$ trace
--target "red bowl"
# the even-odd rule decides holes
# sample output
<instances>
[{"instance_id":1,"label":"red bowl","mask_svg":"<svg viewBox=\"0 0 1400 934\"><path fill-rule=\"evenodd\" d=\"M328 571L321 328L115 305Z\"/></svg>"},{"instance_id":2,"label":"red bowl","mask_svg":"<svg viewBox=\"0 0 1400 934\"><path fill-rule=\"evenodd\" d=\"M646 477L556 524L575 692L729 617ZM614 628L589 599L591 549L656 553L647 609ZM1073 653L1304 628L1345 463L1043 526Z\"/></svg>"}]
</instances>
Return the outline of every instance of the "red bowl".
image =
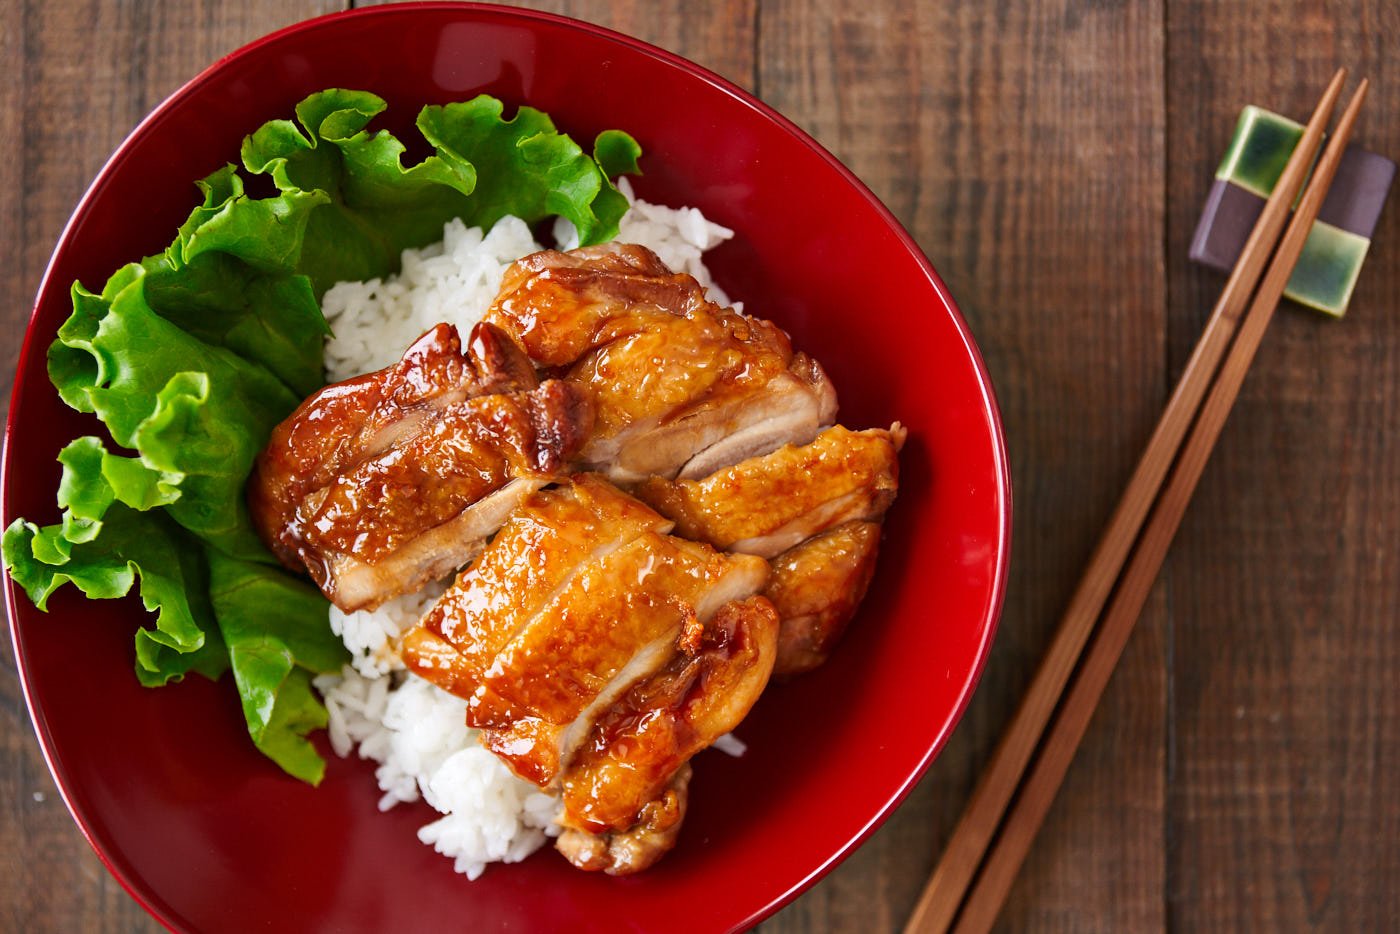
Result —
<instances>
[{"instance_id":1,"label":"red bowl","mask_svg":"<svg viewBox=\"0 0 1400 934\"><path fill-rule=\"evenodd\" d=\"M469 883L414 836L433 813L422 803L380 815L370 763L334 759L319 790L289 778L253 749L231 683L193 678L160 690L142 689L132 671L131 635L146 616L135 599L97 604L65 590L43 615L6 578L6 600L21 678L48 762L70 811L104 862L134 897L171 928L203 931L269 929L726 930L754 925L821 877L865 839L921 777L965 708L989 648L1004 591L1009 550L1009 479L998 413L982 360L948 291L912 239L861 182L803 132L739 88L685 60L616 33L551 15L454 4L361 9L300 24L257 41L210 67L152 113L120 147L82 200L57 247L40 290L19 365L5 440L3 518L55 521L56 454L65 441L99 426L62 405L46 378L44 352L70 310L69 283L98 287L119 264L162 250L197 199L193 182L236 156L242 137L314 91L335 85L372 90L389 101L388 126L407 133L419 107L487 93L542 109L578 139L615 126L631 132L645 149L637 192L651 201L696 205L738 235L709 256L720 283L752 312L775 320L828 368L842 396L841 421L851 427L908 425L901 495L889 517L881 567L861 613L827 666L789 685L774 685L737 732L750 748L740 760L709 751L697 759L692 809L677 849L653 870L625 880L578 872L549 850Z\"/></svg>"}]
</instances>

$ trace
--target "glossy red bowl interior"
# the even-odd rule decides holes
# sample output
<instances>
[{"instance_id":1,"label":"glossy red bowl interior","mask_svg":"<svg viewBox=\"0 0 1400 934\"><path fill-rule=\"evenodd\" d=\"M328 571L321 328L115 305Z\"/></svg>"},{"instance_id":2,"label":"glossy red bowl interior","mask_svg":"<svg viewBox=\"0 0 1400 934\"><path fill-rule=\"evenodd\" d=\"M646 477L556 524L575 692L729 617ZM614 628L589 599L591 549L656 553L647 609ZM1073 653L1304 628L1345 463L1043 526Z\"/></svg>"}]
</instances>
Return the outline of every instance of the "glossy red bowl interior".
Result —
<instances>
[{"instance_id":1,"label":"glossy red bowl interior","mask_svg":"<svg viewBox=\"0 0 1400 934\"><path fill-rule=\"evenodd\" d=\"M195 78L141 124L96 179L63 235L41 288L20 364L6 436L3 500L5 518L55 522L56 455L63 442L101 427L63 406L46 379L44 353L70 309L68 286L76 279L96 289L117 266L163 248L197 199L193 182L237 155L240 139L268 119L287 116L302 96L330 85L370 89L391 103L386 125L407 133L419 107L488 93L543 109L579 140L613 126L630 131L646 149L637 191L655 202L696 205L738 235L710 256L721 283L753 312L774 319L826 365L841 394L841 422L856 428L902 422L909 428L900 498L889 517L881 566L862 611L828 665L792 684L772 686L737 733L750 747L741 760L702 752L682 843L661 865L638 877L617 879L575 871L549 849L516 866L497 866L470 884L414 836L433 813L422 803L380 815L370 763L334 760L319 790L294 781L256 753L246 735L232 683L191 679L157 691L140 688L132 672L131 634L145 616L136 600L92 604L65 590L42 615L6 580L7 603L21 674L41 742L64 798L89 840L121 883L169 927L193 930L723 930L748 927L792 898L853 850L911 789L941 747L968 701L989 647L1004 590L1009 544L1009 482L998 415L983 364L954 302L918 247L863 185L800 130L734 86L682 59L608 31L543 14L447 4L352 11L288 28L238 51Z\"/></svg>"}]
</instances>

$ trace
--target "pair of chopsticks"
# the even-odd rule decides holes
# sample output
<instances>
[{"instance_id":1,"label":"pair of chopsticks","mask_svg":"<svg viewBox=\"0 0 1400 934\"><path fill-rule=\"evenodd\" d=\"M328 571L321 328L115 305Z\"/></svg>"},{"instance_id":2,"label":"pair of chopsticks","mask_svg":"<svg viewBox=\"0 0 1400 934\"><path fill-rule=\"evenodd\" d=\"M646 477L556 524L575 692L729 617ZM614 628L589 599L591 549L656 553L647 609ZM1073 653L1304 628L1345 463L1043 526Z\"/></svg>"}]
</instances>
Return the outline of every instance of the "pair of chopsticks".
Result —
<instances>
[{"instance_id":1,"label":"pair of chopsticks","mask_svg":"<svg viewBox=\"0 0 1400 934\"><path fill-rule=\"evenodd\" d=\"M1063 617L1051 645L970 800L905 929L905 934L976 934L990 929L1059 787L1158 573L1167 551L1331 183L1367 91L1367 81L1361 81L1311 175L1308 170L1320 146L1347 73L1342 68L1328 86L1252 232ZM1305 179L1309 181L1280 241L1281 232Z\"/></svg>"}]
</instances>

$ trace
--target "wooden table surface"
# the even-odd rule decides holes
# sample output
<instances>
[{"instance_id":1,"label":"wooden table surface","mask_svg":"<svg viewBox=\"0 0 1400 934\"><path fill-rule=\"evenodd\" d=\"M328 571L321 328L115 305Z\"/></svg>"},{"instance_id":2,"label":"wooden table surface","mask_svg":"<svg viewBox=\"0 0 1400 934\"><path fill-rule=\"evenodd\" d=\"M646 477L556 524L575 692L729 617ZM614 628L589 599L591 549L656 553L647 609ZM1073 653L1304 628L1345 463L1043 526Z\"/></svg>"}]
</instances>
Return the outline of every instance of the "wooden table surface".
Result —
<instances>
[{"instance_id":1,"label":"wooden table surface","mask_svg":"<svg viewBox=\"0 0 1400 934\"><path fill-rule=\"evenodd\" d=\"M1255 102L1303 119L1338 64L1374 82L1357 141L1392 158L1400 156L1400 6L1396 2L1224 4L1195 0L1137 2L913 3L906 0L734 0L706 5L675 0L568 0L527 4L607 25L680 53L737 81L805 127L866 181L911 231L955 293L986 357L1001 401L1014 475L1016 516L1011 583L998 639L978 692L956 735L911 797L864 847L760 931L898 931L1035 664L1223 280L1186 259L1195 218L1240 106ZM1400 209L1386 210L1348 316L1339 322L1290 306L1275 320L1119 670L1001 918L1010 931L1392 931L1400 920L1400 268ZM4 365L12 369L40 275L67 216L110 152L147 111L211 60L278 26L343 7L339 0L85 0L5 0L0 21L0 242L10 274L0 284ZM142 931L159 929L104 870L66 813L40 755L8 650L0 686L0 928L9 931Z\"/></svg>"}]
</instances>

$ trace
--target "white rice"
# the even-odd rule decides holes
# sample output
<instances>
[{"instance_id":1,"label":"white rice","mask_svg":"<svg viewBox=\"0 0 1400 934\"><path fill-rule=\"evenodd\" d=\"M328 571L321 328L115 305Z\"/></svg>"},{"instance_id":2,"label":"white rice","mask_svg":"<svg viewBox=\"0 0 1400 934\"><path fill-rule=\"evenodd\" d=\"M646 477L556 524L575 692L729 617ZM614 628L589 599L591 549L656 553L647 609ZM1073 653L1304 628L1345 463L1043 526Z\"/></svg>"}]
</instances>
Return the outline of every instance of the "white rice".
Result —
<instances>
[{"instance_id":1,"label":"white rice","mask_svg":"<svg viewBox=\"0 0 1400 934\"><path fill-rule=\"evenodd\" d=\"M518 862L557 833L558 800L513 775L501 761L478 745L476 732L465 726L465 702L406 671L398 655L399 639L444 590L445 582L391 601L376 610L344 613L332 607L329 623L353 656L340 674L320 676L315 682L329 709L328 733L334 751L343 758L358 748L359 757L376 761L381 810L422 798L444 816L419 829L419 840L454 860L454 869L475 880L492 861ZM392 364L413 340L438 322L452 323L464 337L489 307L511 262L540 248L521 219L506 216L487 233L454 220L445 225L443 242L403 253L400 275L335 285L324 296L323 309L335 335L326 345L325 358L329 379L337 381ZM702 253L730 238L733 232L709 221L695 208L672 209L636 200L625 178L618 184L632 206L620 222L619 240L647 245L672 269L692 274L720 304L730 304L703 264ZM552 231L560 250L574 247L578 239L572 225L561 219ZM714 745L735 756L743 753L743 743L724 736Z\"/></svg>"},{"instance_id":2,"label":"white rice","mask_svg":"<svg viewBox=\"0 0 1400 934\"><path fill-rule=\"evenodd\" d=\"M323 296L323 310L335 336L325 346L325 363L330 381L338 381L386 366L398 359L413 340L441 321L453 324L464 337L482 316L499 290L504 272L514 260L541 249L522 220L508 215L486 232L454 220L445 225L443 242L403 252L401 274L382 279L337 283ZM708 221L696 208L673 209L636 200L625 177L618 184L633 206L620 221L618 241L647 245L673 270L689 273L708 289L716 303L729 304L728 297L714 285L701 253L732 237L733 231ZM561 250L578 245L574 225L560 218L552 231Z\"/></svg>"},{"instance_id":3,"label":"white rice","mask_svg":"<svg viewBox=\"0 0 1400 934\"><path fill-rule=\"evenodd\" d=\"M359 610L348 614L332 605L329 614L332 631L339 636L352 655L351 666L365 677L373 678L405 669L397 653L400 636L414 625L445 589L445 582L435 582L416 592L392 599L374 611Z\"/></svg>"}]
</instances>

